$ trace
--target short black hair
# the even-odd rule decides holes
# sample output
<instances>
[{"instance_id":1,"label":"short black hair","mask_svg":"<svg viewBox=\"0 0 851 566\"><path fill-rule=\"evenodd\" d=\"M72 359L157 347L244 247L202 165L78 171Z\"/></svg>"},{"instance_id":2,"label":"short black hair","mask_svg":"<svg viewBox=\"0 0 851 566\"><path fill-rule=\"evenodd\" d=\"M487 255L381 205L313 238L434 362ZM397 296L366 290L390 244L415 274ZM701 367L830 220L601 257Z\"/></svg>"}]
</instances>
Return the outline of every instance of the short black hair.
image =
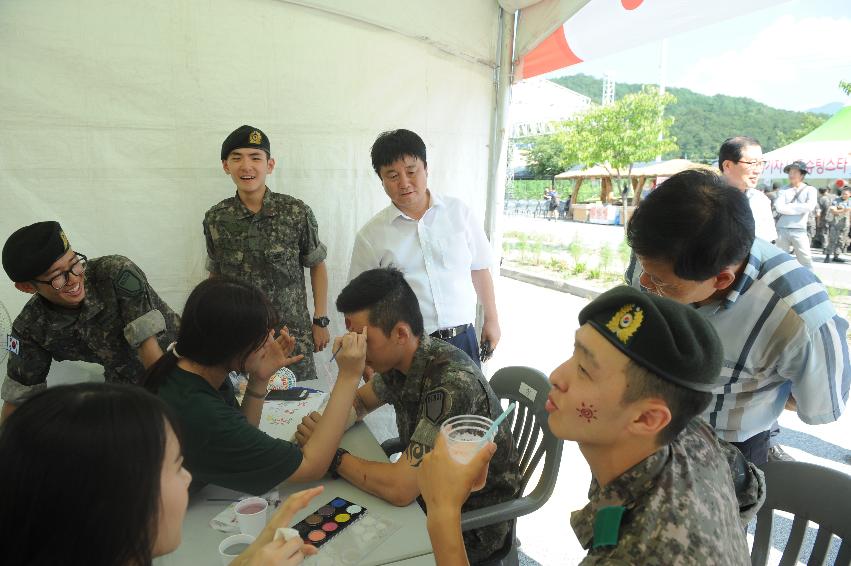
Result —
<instances>
[{"instance_id":1,"label":"short black hair","mask_svg":"<svg viewBox=\"0 0 851 566\"><path fill-rule=\"evenodd\" d=\"M622 406L642 399L654 397L661 398L666 404L671 412L672 420L657 436L657 442L660 446L670 444L692 419L702 413L709 405L713 397L712 393L691 390L659 377L652 372L630 359L625 370L627 381L621 401Z\"/></svg>"},{"instance_id":2,"label":"short black hair","mask_svg":"<svg viewBox=\"0 0 851 566\"><path fill-rule=\"evenodd\" d=\"M397 130L386 131L380 134L372 145L371 152L372 165L376 173L380 177L379 171L382 166L387 166L406 156L418 158L427 166L426 147L421 137L414 132L406 129L395 129Z\"/></svg>"},{"instance_id":3,"label":"short black hair","mask_svg":"<svg viewBox=\"0 0 851 566\"><path fill-rule=\"evenodd\" d=\"M671 262L674 273L680 278L693 281L703 281L718 274L724 268L738 264L748 256L755 237L755 224L747 198L742 192L726 183L721 177L710 171L697 169L684 171L669 178L649 194L635 211L627 227L627 241L636 255Z\"/></svg>"},{"instance_id":4,"label":"short black hair","mask_svg":"<svg viewBox=\"0 0 851 566\"><path fill-rule=\"evenodd\" d=\"M395 268L389 267L369 270L362 273L346 285L336 300L336 309L342 313L353 313L365 310L369 311L368 320L370 324L379 328L389 337L398 322L407 323L415 336L420 337L423 333L423 320L417 298L401 271Z\"/></svg>"},{"instance_id":5,"label":"short black hair","mask_svg":"<svg viewBox=\"0 0 851 566\"><path fill-rule=\"evenodd\" d=\"M754 146L761 147L761 145L755 138L746 136L735 136L725 140L719 149L718 162L718 167L721 172L724 173L723 165L724 161L729 160L737 163L742 157L742 150L747 147Z\"/></svg>"}]
</instances>

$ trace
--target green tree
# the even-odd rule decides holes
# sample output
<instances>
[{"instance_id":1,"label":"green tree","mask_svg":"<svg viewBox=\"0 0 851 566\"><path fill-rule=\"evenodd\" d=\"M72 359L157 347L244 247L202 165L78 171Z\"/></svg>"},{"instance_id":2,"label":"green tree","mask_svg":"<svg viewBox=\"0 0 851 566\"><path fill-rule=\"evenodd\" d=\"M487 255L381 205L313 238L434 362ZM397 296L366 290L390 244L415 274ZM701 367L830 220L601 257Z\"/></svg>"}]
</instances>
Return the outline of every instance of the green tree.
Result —
<instances>
[{"instance_id":1,"label":"green tree","mask_svg":"<svg viewBox=\"0 0 851 566\"><path fill-rule=\"evenodd\" d=\"M841 81L840 80L839 87L846 95L851 96L851 82Z\"/></svg>"},{"instance_id":2,"label":"green tree","mask_svg":"<svg viewBox=\"0 0 851 566\"><path fill-rule=\"evenodd\" d=\"M781 146L790 144L813 131L820 126L827 120L827 116L819 114L806 114L803 119L800 127L788 133L784 132L779 132L778 139Z\"/></svg>"},{"instance_id":3,"label":"green tree","mask_svg":"<svg viewBox=\"0 0 851 566\"><path fill-rule=\"evenodd\" d=\"M536 177L551 178L555 175L565 171L576 165L583 163L586 153L583 147L577 143L576 130L582 119L581 115L556 124L556 133L549 134L526 139L530 146L528 154L529 158L529 166Z\"/></svg>"},{"instance_id":4,"label":"green tree","mask_svg":"<svg viewBox=\"0 0 851 566\"><path fill-rule=\"evenodd\" d=\"M783 145L779 140L779 135L800 128L808 113L776 109L748 98L722 95L707 96L682 88L671 87L666 90L677 98L677 104L666 108L666 114L676 119L670 130L679 145L679 151L662 154L665 159L681 157L710 164L717 159L719 146L724 139L738 135L749 135L759 140L765 153ZM602 80L586 75L579 74L551 79L556 83L597 100L602 92ZM642 85L619 82L616 86L616 100L641 90Z\"/></svg>"},{"instance_id":5,"label":"green tree","mask_svg":"<svg viewBox=\"0 0 851 566\"><path fill-rule=\"evenodd\" d=\"M595 107L578 119L572 131L573 141L584 149L579 155L586 167L601 165L607 170L615 186L622 187L622 177L629 177L634 163L652 160L657 156L677 149L676 141L670 137L670 129L674 121L672 117L664 115L665 107L677 101L672 94L661 94L651 85L636 93L629 94L610 105ZM622 196L623 204L622 217L626 226L627 199Z\"/></svg>"}]
</instances>

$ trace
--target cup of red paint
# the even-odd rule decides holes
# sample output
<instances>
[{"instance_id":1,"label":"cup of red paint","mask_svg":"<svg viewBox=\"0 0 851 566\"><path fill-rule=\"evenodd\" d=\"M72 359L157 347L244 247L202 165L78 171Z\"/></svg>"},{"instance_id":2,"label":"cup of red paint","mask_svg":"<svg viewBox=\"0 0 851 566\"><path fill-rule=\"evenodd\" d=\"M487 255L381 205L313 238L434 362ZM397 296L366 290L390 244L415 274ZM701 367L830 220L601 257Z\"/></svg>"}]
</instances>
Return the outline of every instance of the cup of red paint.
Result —
<instances>
[{"instance_id":1,"label":"cup of red paint","mask_svg":"<svg viewBox=\"0 0 851 566\"><path fill-rule=\"evenodd\" d=\"M257 497L249 497L238 502L235 507L235 511L240 530L244 534L257 537L266 525L268 516L268 503L265 498Z\"/></svg>"}]
</instances>

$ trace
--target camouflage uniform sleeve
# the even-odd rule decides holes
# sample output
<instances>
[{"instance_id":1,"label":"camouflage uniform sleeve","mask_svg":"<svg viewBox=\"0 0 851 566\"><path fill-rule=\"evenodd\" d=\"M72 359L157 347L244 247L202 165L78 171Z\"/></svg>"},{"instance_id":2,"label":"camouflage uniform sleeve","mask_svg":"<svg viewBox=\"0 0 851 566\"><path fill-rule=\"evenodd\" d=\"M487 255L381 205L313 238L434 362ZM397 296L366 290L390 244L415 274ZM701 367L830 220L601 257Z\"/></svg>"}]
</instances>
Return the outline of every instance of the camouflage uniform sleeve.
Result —
<instances>
[{"instance_id":1,"label":"camouflage uniform sleeve","mask_svg":"<svg viewBox=\"0 0 851 566\"><path fill-rule=\"evenodd\" d=\"M207 253L206 266L207 271L211 273L217 274L221 273L220 263L216 251L207 218L206 216L202 224L204 233Z\"/></svg>"},{"instance_id":2,"label":"camouflage uniform sleeve","mask_svg":"<svg viewBox=\"0 0 851 566\"><path fill-rule=\"evenodd\" d=\"M448 419L455 416L467 414L480 414L484 412L478 406L478 388L470 374L464 371L450 370L443 378L438 386L426 391L423 395L419 411L420 419L411 437L411 441L421 444L429 448L433 448L441 426Z\"/></svg>"},{"instance_id":3,"label":"camouflage uniform sleeve","mask_svg":"<svg viewBox=\"0 0 851 566\"><path fill-rule=\"evenodd\" d=\"M325 260L327 253L327 247L319 240L319 234L318 223L312 210L305 205L306 224L300 238L300 262L303 267L312 267Z\"/></svg>"},{"instance_id":4,"label":"camouflage uniform sleeve","mask_svg":"<svg viewBox=\"0 0 851 566\"><path fill-rule=\"evenodd\" d=\"M384 404L392 403L393 401L390 389L384 376L380 372L373 375L372 381L373 385L373 390L380 402Z\"/></svg>"},{"instance_id":5,"label":"camouflage uniform sleeve","mask_svg":"<svg viewBox=\"0 0 851 566\"><path fill-rule=\"evenodd\" d=\"M46 378L50 369L52 358L51 354L26 334L18 330L17 321L14 325L8 346L9 354L7 365L7 376L0 390L0 396L4 400L16 405L20 404L28 398L46 388Z\"/></svg>"},{"instance_id":6,"label":"camouflage uniform sleeve","mask_svg":"<svg viewBox=\"0 0 851 566\"><path fill-rule=\"evenodd\" d=\"M108 260L115 263L107 270L111 275L118 308L119 315L125 324L124 331L125 339L132 348L138 348L147 338L154 336L166 330L165 320L162 313L154 307L150 298L150 287L143 272L129 259L119 256L114 256Z\"/></svg>"},{"instance_id":7,"label":"camouflage uniform sleeve","mask_svg":"<svg viewBox=\"0 0 851 566\"><path fill-rule=\"evenodd\" d=\"M747 461L737 448L722 439L718 438L719 445L730 466L739 507L739 513L743 528L754 518L764 503L766 494L766 487L763 472L751 462ZM741 480L737 477L740 473L744 476Z\"/></svg>"}]
</instances>

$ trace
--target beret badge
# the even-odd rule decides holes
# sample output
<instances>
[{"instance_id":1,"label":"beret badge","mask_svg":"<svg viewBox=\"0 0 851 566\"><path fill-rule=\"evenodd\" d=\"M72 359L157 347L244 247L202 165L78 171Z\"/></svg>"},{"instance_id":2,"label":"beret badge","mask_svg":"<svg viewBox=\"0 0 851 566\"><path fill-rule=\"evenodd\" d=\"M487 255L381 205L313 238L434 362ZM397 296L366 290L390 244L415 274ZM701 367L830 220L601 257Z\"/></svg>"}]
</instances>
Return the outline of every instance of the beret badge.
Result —
<instances>
[{"instance_id":1,"label":"beret badge","mask_svg":"<svg viewBox=\"0 0 851 566\"><path fill-rule=\"evenodd\" d=\"M249 135L249 143L256 145L258 145L262 143L263 138L261 133L256 130L253 130Z\"/></svg>"},{"instance_id":2,"label":"beret badge","mask_svg":"<svg viewBox=\"0 0 851 566\"><path fill-rule=\"evenodd\" d=\"M630 339L640 327L644 318L644 314L642 309L633 304L627 304L619 309L610 320L606 326L622 343L627 344Z\"/></svg>"}]
</instances>

